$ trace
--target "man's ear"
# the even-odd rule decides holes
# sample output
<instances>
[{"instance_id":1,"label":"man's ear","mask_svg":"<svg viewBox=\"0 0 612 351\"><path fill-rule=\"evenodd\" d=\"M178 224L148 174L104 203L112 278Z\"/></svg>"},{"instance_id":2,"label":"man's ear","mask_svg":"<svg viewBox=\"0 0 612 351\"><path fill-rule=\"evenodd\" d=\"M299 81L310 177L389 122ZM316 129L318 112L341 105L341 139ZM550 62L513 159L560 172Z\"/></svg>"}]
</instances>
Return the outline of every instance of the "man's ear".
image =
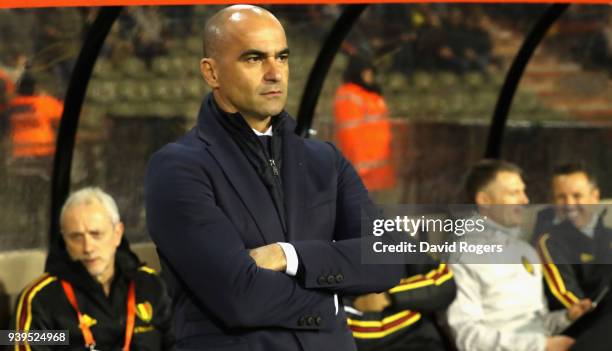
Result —
<instances>
[{"instance_id":1,"label":"man's ear","mask_svg":"<svg viewBox=\"0 0 612 351\"><path fill-rule=\"evenodd\" d=\"M121 222L119 222L119 223L115 225L114 232L115 238L115 246L117 247L120 245L121 241L124 231L124 224Z\"/></svg>"},{"instance_id":2,"label":"man's ear","mask_svg":"<svg viewBox=\"0 0 612 351\"><path fill-rule=\"evenodd\" d=\"M203 58L200 62L200 69L202 76L211 89L215 89L219 86L217 73L216 70L216 63L214 59L210 58Z\"/></svg>"},{"instance_id":3,"label":"man's ear","mask_svg":"<svg viewBox=\"0 0 612 351\"><path fill-rule=\"evenodd\" d=\"M600 199L600 191L598 187L596 187L592 190L593 194L594 202L597 203L599 203Z\"/></svg>"},{"instance_id":4,"label":"man's ear","mask_svg":"<svg viewBox=\"0 0 612 351\"><path fill-rule=\"evenodd\" d=\"M481 205L487 205L491 204L491 200L489 195L487 192L483 191L479 191L476 193L475 200L476 204Z\"/></svg>"}]
</instances>

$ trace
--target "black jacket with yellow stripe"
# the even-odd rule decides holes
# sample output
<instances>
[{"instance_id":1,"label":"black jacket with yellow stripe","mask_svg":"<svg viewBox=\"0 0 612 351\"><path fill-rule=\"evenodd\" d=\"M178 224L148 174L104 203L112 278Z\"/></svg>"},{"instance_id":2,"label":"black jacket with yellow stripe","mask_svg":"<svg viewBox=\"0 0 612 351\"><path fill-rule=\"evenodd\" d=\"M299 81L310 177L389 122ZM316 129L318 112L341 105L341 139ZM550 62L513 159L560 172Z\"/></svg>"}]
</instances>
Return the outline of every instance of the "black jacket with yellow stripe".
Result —
<instances>
[{"instance_id":1,"label":"black jacket with yellow stripe","mask_svg":"<svg viewBox=\"0 0 612 351\"><path fill-rule=\"evenodd\" d=\"M95 339L97 350L120 350L123 346L126 326L127 294L130 280L135 281L136 313L134 332L129 350L173 350L174 338L171 331L171 303L162 281L153 270L140 264L136 257L123 242L115 258L115 274L109 296L104 295L102 286L92 278L81 263L72 261L64 249L52 250L47 260L46 273L35 280L24 289L18 298L14 316L11 321L12 329L20 331L37 330L68 330L70 346L56 346L16 345L14 350L85 350L85 341L79 325L77 314L67 298L61 284L61 280L65 280L72 284L79 308Z\"/></svg>"},{"instance_id":2,"label":"black jacket with yellow stripe","mask_svg":"<svg viewBox=\"0 0 612 351\"><path fill-rule=\"evenodd\" d=\"M402 279L399 285L391 289L387 293L391 302L382 312L362 312L355 309L351 304L351 299L346 299L348 319L348 323L360 351L374 351L443 350L445 343L434 321L434 313L442 311L448 307L454 299L456 294L456 285L448 265L443 263L435 263L432 258L431 264L412 264L406 266L408 278Z\"/></svg>"},{"instance_id":3,"label":"black jacket with yellow stripe","mask_svg":"<svg viewBox=\"0 0 612 351\"><path fill-rule=\"evenodd\" d=\"M610 269L612 262L612 229L605 227L601 215L594 229L594 234L592 238L579 231L570 221L565 221L551 227L544 233L540 235L537 243L538 251L542 259L544 276L546 281L546 291L550 309L568 308L580 300L586 298L595 298L605 285L609 285L612 280L612 269Z\"/></svg>"}]
</instances>

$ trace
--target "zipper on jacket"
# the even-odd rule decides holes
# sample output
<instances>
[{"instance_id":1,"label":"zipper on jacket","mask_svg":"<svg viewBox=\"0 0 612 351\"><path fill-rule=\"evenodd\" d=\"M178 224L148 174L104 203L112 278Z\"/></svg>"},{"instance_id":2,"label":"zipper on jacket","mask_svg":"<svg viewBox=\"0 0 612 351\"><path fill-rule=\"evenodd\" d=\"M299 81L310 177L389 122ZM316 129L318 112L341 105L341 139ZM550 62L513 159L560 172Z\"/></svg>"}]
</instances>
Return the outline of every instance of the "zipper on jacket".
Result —
<instances>
[{"instance_id":1,"label":"zipper on jacket","mask_svg":"<svg viewBox=\"0 0 612 351\"><path fill-rule=\"evenodd\" d=\"M279 176L278 167L277 169L276 163L274 159L269 159L269 162L273 171L274 176Z\"/></svg>"}]
</instances>

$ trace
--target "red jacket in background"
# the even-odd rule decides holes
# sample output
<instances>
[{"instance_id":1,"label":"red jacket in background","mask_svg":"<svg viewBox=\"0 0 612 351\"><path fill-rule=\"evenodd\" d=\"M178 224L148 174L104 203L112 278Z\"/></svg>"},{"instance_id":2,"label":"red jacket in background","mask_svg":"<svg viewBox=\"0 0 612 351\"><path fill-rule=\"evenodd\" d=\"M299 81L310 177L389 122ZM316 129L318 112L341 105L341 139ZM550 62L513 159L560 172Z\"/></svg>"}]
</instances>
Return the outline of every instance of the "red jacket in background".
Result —
<instances>
[{"instance_id":1,"label":"red jacket in background","mask_svg":"<svg viewBox=\"0 0 612 351\"><path fill-rule=\"evenodd\" d=\"M335 117L336 137L339 146L345 155L355 167L367 188L372 191L390 188L395 185L395 171L391 157L391 127L386 104L381 95L365 89L354 83L345 83L338 88L335 98Z\"/></svg>"},{"instance_id":2,"label":"red jacket in background","mask_svg":"<svg viewBox=\"0 0 612 351\"><path fill-rule=\"evenodd\" d=\"M12 158L39 157L52 156L55 152L55 127L61 118L63 109L63 105L61 101L53 97L46 95L40 95L36 96L18 96L12 99L9 104L8 115L10 126L10 132L12 147Z\"/></svg>"}]
</instances>

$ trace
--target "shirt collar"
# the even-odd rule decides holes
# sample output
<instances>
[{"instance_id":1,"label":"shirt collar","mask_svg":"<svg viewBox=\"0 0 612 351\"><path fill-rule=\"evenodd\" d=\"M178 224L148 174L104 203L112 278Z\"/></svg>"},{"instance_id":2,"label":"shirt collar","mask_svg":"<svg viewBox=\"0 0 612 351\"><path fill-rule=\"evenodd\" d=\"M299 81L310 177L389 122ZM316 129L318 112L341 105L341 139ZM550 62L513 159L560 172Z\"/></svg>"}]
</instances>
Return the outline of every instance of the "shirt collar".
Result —
<instances>
[{"instance_id":1,"label":"shirt collar","mask_svg":"<svg viewBox=\"0 0 612 351\"><path fill-rule=\"evenodd\" d=\"M598 219L601 214L601 210L599 210L592 214L590 221L582 228L575 228L577 229L588 237L593 238L594 236L595 227L597 226ZM556 213L553 221L553 225L557 225L564 221L562 217L561 217Z\"/></svg>"},{"instance_id":2,"label":"shirt collar","mask_svg":"<svg viewBox=\"0 0 612 351\"><path fill-rule=\"evenodd\" d=\"M258 136L273 136L272 125L270 125L267 130L263 133L262 133L255 129L252 129L254 133Z\"/></svg>"}]
</instances>

